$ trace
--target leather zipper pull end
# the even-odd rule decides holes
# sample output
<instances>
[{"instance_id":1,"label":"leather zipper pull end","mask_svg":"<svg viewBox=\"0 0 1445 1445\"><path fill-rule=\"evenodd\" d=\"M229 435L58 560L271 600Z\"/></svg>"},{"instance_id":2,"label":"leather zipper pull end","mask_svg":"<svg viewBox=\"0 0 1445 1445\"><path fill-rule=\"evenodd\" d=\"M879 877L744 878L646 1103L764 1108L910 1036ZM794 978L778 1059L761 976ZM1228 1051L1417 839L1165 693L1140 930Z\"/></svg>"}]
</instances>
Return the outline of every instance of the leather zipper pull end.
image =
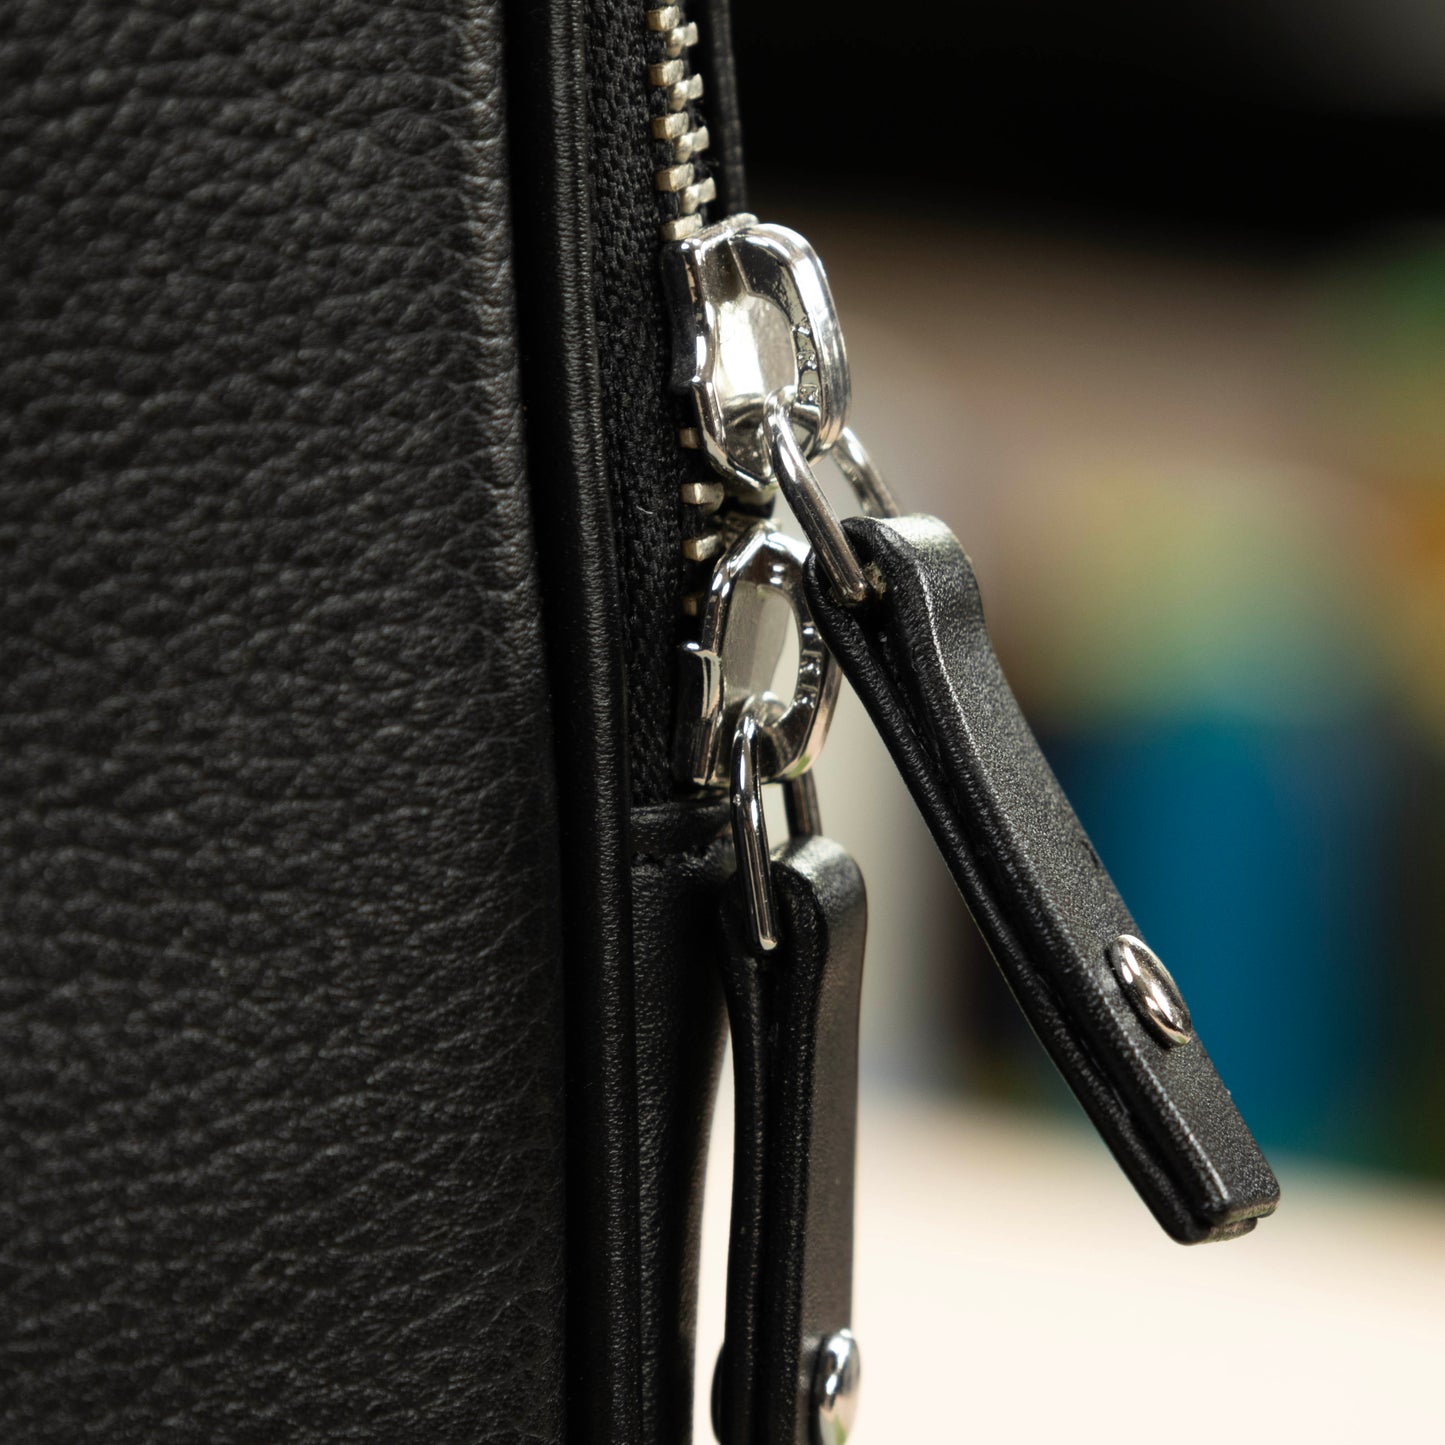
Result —
<instances>
[{"instance_id":1,"label":"leather zipper pull end","mask_svg":"<svg viewBox=\"0 0 1445 1445\"><path fill-rule=\"evenodd\" d=\"M1186 1244L1245 1234L1278 1203L1278 1183L1192 1027L1182 995L1144 940L1057 782L1002 673L986 630L977 582L960 542L936 517L851 518L842 525L859 562L876 581L869 598L855 605L840 601L815 555L807 567L807 588L814 617L897 763L986 941L1030 1023L1132 1182L1170 1236Z\"/></svg>"},{"instance_id":2,"label":"leather zipper pull end","mask_svg":"<svg viewBox=\"0 0 1445 1445\"><path fill-rule=\"evenodd\" d=\"M854 1192L859 1010L866 927L866 898L858 865L836 843L814 836L790 839L770 854L771 885L777 906L778 939L772 951L759 951L745 921L748 909L740 884L725 911L730 950L723 969L734 1055L735 1105L734 1170L727 1285L726 1340L714 1380L714 1428L723 1445L814 1445L815 1431L836 1409L826 1384L841 1372L829 1353L844 1348L848 1366L856 1370L857 1345L851 1334Z\"/></svg>"}]
</instances>

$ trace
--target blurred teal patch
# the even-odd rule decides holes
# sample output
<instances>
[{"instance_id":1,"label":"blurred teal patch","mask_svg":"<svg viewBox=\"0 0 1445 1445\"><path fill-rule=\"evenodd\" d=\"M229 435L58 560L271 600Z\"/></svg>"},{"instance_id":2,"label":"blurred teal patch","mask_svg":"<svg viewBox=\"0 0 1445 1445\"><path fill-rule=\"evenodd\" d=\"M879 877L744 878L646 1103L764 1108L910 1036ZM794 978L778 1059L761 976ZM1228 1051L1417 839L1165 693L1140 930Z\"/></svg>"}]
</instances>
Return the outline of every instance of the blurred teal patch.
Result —
<instances>
[{"instance_id":1,"label":"blurred teal patch","mask_svg":"<svg viewBox=\"0 0 1445 1445\"><path fill-rule=\"evenodd\" d=\"M1246 1118L1265 1144L1369 1163L1389 1152L1379 1068L1389 1009L1398 995L1380 975L1396 936L1389 891L1397 762L1386 732L1362 717L1303 727L1204 714L1047 736L1043 744L1144 934L1180 982L1206 1045Z\"/></svg>"}]
</instances>

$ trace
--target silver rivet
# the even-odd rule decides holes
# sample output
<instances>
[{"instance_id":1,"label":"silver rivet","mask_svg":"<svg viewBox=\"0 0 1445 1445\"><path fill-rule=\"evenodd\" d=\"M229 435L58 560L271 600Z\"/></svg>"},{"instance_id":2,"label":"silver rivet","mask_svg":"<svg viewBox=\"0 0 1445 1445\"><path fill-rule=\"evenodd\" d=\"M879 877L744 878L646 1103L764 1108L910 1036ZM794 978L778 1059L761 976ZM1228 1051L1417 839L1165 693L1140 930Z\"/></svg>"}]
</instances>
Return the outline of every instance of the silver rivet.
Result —
<instances>
[{"instance_id":1,"label":"silver rivet","mask_svg":"<svg viewBox=\"0 0 1445 1445\"><path fill-rule=\"evenodd\" d=\"M844 1445L851 1433L856 1415L861 1373L861 1356L857 1340L850 1330L843 1329L826 1338L819 1347L814 1377L815 1435L816 1445Z\"/></svg>"},{"instance_id":2,"label":"silver rivet","mask_svg":"<svg viewBox=\"0 0 1445 1445\"><path fill-rule=\"evenodd\" d=\"M1120 935L1107 948L1106 955L1127 996L1142 1020L1159 1041L1169 1047L1187 1042L1192 1032L1190 1013L1181 993L1172 977L1156 954L1140 939L1131 935Z\"/></svg>"}]
</instances>

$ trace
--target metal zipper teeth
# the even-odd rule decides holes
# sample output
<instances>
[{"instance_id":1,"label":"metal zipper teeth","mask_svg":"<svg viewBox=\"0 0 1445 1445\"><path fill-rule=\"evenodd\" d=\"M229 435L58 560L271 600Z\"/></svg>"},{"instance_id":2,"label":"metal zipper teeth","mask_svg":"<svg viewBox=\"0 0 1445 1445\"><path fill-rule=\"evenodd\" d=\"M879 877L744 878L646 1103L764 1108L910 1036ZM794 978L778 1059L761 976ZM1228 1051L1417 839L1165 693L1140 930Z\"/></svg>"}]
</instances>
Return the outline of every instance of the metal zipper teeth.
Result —
<instances>
[{"instance_id":1,"label":"metal zipper teeth","mask_svg":"<svg viewBox=\"0 0 1445 1445\"><path fill-rule=\"evenodd\" d=\"M663 242L679 241L702 228L702 207L716 197L716 183L712 177L698 178L694 161L710 144L707 126L695 125L691 107L703 95L703 76L692 72L688 52L698 41L697 25L685 20L681 5L666 5L646 11L647 29L661 37L664 58L648 66L648 84L662 95L666 110L651 119L651 138L671 146L670 162L654 172L657 191L676 197L676 213L662 221L660 229Z\"/></svg>"},{"instance_id":2,"label":"metal zipper teeth","mask_svg":"<svg viewBox=\"0 0 1445 1445\"><path fill-rule=\"evenodd\" d=\"M710 139L707 127L696 123L693 106L703 95L703 77L692 71L689 53L698 42L698 26L686 20L680 4L650 8L646 13L646 28L661 39L662 59L648 65L648 84L662 98L664 110L650 119L651 138L670 147L669 161L654 172L657 192L675 198L675 206L659 225L663 243L682 241L703 228L703 208L716 198L716 181L710 176L698 177L695 159L708 149ZM681 600L683 614L695 616L707 589L714 560L725 550L736 527L729 515L717 516L726 496L721 481L689 480L681 485L681 502L700 513L698 531L681 541L683 556L704 571L701 588L688 591ZM678 440L685 449L696 450L702 445L695 427L681 427Z\"/></svg>"}]
</instances>

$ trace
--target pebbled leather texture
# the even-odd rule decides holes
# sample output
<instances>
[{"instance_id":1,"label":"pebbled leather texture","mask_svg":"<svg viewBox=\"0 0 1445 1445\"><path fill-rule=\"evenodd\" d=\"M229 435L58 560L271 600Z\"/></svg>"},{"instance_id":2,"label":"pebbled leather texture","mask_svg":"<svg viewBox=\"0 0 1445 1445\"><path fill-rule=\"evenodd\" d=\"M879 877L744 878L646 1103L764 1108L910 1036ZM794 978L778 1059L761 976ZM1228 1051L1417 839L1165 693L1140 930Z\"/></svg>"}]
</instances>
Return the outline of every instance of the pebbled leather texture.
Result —
<instances>
[{"instance_id":1,"label":"pebbled leather texture","mask_svg":"<svg viewBox=\"0 0 1445 1445\"><path fill-rule=\"evenodd\" d=\"M1105 948L1117 935L1139 933L1039 749L1000 669L987 635L976 581L958 540L934 517L883 520L854 518L844 524L859 557L882 577L882 595L851 610L837 602L811 559L807 590L818 624L890 748L991 950L1036 1032L1126 1172L1165 1229L1184 1244L1229 1237L1248 1231L1278 1204L1278 1184L1197 1037L1172 1049L1158 1042L1137 1017L1106 962Z\"/></svg>"},{"instance_id":2,"label":"pebbled leather texture","mask_svg":"<svg viewBox=\"0 0 1445 1445\"><path fill-rule=\"evenodd\" d=\"M557 836L535 550L522 462L497 10L456 1L254 0L242 7L31 0L10 6L0 44L4 285L0 386L6 425L0 532L5 611L0 633L0 1439L22 1442L561 1440L563 1382L563 1111Z\"/></svg>"},{"instance_id":3,"label":"pebbled leather texture","mask_svg":"<svg viewBox=\"0 0 1445 1445\"><path fill-rule=\"evenodd\" d=\"M714 1420L724 1445L809 1445L813 1438L812 1384L820 1341L851 1324L859 1012L866 934L866 897L859 867L843 849L823 837L794 838L773 853L772 874L781 927L777 950L759 958L747 946L738 889L724 916L732 942L724 973L735 1070L735 1128L725 1347L714 1392Z\"/></svg>"}]
</instances>

